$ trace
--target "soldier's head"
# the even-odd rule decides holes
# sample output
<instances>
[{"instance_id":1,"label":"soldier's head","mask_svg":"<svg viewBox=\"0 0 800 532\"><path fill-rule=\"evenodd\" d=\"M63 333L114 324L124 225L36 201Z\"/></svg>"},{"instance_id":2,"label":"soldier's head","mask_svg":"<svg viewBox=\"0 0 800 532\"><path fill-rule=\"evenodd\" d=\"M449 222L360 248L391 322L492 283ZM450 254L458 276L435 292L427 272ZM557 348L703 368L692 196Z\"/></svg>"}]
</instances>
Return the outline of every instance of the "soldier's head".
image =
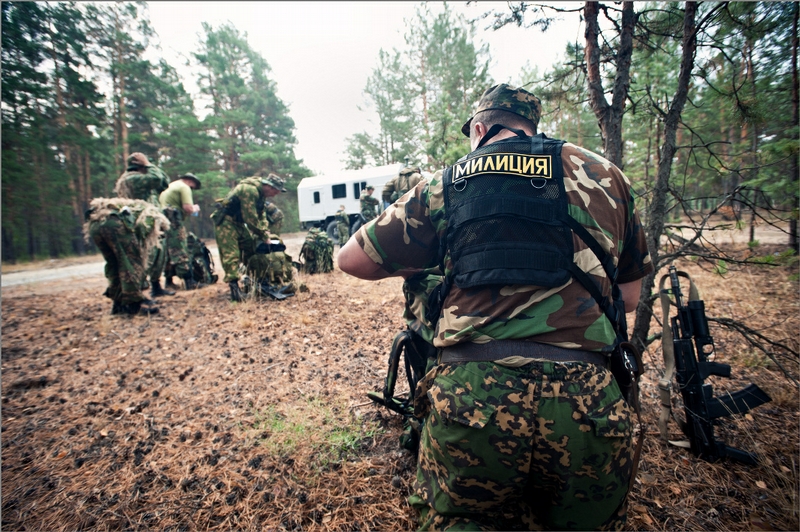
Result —
<instances>
[{"instance_id":1,"label":"soldier's head","mask_svg":"<svg viewBox=\"0 0 800 532\"><path fill-rule=\"evenodd\" d=\"M280 177L273 173L270 173L267 177L261 178L262 190L267 197L272 197L277 195L282 192L286 192L285 181Z\"/></svg>"},{"instance_id":2,"label":"soldier's head","mask_svg":"<svg viewBox=\"0 0 800 532\"><path fill-rule=\"evenodd\" d=\"M536 96L522 88L516 87L506 84L500 84L489 88L484 92L472 117L463 124L461 133L470 138L472 150L476 148L480 140L493 125L499 124L509 128L522 129L528 136L537 134L538 122L542 112L541 102ZM510 132L502 130L503 136L507 136Z\"/></svg>"},{"instance_id":3,"label":"soldier's head","mask_svg":"<svg viewBox=\"0 0 800 532\"><path fill-rule=\"evenodd\" d=\"M188 173L181 176L180 175L180 179L191 188L194 190L198 190L201 189L201 182L193 173Z\"/></svg>"},{"instance_id":4,"label":"soldier's head","mask_svg":"<svg viewBox=\"0 0 800 532\"><path fill-rule=\"evenodd\" d=\"M368 185L365 189L368 195L372 195L372 194L374 190L374 186L370 185Z\"/></svg>"},{"instance_id":5,"label":"soldier's head","mask_svg":"<svg viewBox=\"0 0 800 532\"><path fill-rule=\"evenodd\" d=\"M130 155L127 160L127 170L132 171L145 169L148 167L153 166L148 159L143 153L139 152L135 152Z\"/></svg>"},{"instance_id":6,"label":"soldier's head","mask_svg":"<svg viewBox=\"0 0 800 532\"><path fill-rule=\"evenodd\" d=\"M345 211L343 210L347 210L345 208L345 205L340 205L340 210Z\"/></svg>"}]
</instances>

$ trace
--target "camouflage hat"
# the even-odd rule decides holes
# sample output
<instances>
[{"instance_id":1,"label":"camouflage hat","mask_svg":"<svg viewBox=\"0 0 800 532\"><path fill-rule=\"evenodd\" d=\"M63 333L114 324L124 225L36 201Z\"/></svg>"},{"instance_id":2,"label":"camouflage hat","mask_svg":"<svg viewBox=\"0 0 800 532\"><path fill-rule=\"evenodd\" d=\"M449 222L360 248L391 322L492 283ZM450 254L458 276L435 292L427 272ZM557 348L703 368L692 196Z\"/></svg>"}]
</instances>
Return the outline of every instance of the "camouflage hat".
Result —
<instances>
[{"instance_id":1,"label":"camouflage hat","mask_svg":"<svg viewBox=\"0 0 800 532\"><path fill-rule=\"evenodd\" d=\"M371 185L369 185L365 187L365 190L374 190L375 187Z\"/></svg>"},{"instance_id":2,"label":"camouflage hat","mask_svg":"<svg viewBox=\"0 0 800 532\"><path fill-rule=\"evenodd\" d=\"M401 175L406 175L416 173L421 173L421 171L419 167L406 167L402 169L401 169L399 173Z\"/></svg>"},{"instance_id":3,"label":"camouflage hat","mask_svg":"<svg viewBox=\"0 0 800 532\"><path fill-rule=\"evenodd\" d=\"M139 152L135 152L130 155L127 160L128 166L137 166L148 167L153 166L148 159L143 153Z\"/></svg>"},{"instance_id":4,"label":"camouflage hat","mask_svg":"<svg viewBox=\"0 0 800 532\"><path fill-rule=\"evenodd\" d=\"M262 184L268 185L282 192L287 192L284 179L273 173L271 173L265 178L261 178Z\"/></svg>"},{"instance_id":5,"label":"camouflage hat","mask_svg":"<svg viewBox=\"0 0 800 532\"><path fill-rule=\"evenodd\" d=\"M482 111L489 110L500 110L510 112L521 116L533 122L534 126L538 125L542 110L539 98L522 88L511 86L507 84L501 84L488 88L482 96L473 117L466 121L461 130L464 135L469 137L471 122L475 115Z\"/></svg>"},{"instance_id":6,"label":"camouflage hat","mask_svg":"<svg viewBox=\"0 0 800 532\"><path fill-rule=\"evenodd\" d=\"M196 186L196 190L200 190L201 188L201 183L199 179L193 174L191 173L187 173L183 175L178 179L186 179L194 181L194 182Z\"/></svg>"}]
</instances>

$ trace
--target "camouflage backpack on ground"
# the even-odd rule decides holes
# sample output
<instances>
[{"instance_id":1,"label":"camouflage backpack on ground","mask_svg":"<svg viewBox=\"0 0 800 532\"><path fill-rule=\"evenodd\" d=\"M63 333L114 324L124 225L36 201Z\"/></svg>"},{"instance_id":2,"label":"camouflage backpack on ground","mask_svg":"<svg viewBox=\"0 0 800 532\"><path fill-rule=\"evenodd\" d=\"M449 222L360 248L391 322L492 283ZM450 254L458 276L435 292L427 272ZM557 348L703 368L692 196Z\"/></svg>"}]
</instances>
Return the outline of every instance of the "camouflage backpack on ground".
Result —
<instances>
[{"instance_id":1,"label":"camouflage backpack on ground","mask_svg":"<svg viewBox=\"0 0 800 532\"><path fill-rule=\"evenodd\" d=\"M333 271L333 242L328 236L326 232L316 228L312 228L307 235L300 252L300 258L302 271L309 274L322 273L327 273Z\"/></svg>"},{"instance_id":2,"label":"camouflage backpack on ground","mask_svg":"<svg viewBox=\"0 0 800 532\"><path fill-rule=\"evenodd\" d=\"M194 280L202 285L208 285L216 283L219 277L214 272L214 264L213 259L209 250L203 242L194 233L189 232L187 236L187 248L190 259L190 271Z\"/></svg>"}]
</instances>

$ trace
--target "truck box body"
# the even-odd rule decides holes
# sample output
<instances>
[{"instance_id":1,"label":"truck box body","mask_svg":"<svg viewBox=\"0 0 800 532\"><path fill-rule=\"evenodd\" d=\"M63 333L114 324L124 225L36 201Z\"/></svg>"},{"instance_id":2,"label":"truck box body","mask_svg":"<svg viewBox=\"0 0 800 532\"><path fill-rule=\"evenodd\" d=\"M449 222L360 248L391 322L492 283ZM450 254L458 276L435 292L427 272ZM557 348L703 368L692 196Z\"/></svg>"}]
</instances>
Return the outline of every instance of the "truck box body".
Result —
<instances>
[{"instance_id":1,"label":"truck box body","mask_svg":"<svg viewBox=\"0 0 800 532\"><path fill-rule=\"evenodd\" d=\"M300 182L297 188L299 217L303 229L313 226L318 226L331 232L328 228L334 220L334 216L340 205L344 205L346 211L350 217L351 225L355 225L359 218L360 210L360 204L359 199L361 191L368 185L375 186L373 196L380 201L383 187L389 180L397 175L404 165L398 163L379 167L367 168L356 170L345 170L329 174L304 178Z\"/></svg>"}]
</instances>

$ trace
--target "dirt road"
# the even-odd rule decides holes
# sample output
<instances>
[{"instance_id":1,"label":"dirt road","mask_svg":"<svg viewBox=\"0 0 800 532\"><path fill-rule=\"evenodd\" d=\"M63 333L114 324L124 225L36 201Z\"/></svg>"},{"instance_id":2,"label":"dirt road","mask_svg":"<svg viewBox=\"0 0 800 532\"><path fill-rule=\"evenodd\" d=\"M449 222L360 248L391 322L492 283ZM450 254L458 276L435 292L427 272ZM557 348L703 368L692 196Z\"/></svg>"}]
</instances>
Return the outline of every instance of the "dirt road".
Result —
<instances>
[{"instance_id":1,"label":"dirt road","mask_svg":"<svg viewBox=\"0 0 800 532\"><path fill-rule=\"evenodd\" d=\"M105 285L104 268L105 262L101 254L30 263L19 265L4 265L0 282L3 297L17 297L50 293L81 287L96 287L102 291ZM287 247L287 251L296 261L306 233L292 233L284 236L283 240ZM215 270L220 274L222 270L216 243L212 240L204 240L214 258Z\"/></svg>"}]
</instances>

